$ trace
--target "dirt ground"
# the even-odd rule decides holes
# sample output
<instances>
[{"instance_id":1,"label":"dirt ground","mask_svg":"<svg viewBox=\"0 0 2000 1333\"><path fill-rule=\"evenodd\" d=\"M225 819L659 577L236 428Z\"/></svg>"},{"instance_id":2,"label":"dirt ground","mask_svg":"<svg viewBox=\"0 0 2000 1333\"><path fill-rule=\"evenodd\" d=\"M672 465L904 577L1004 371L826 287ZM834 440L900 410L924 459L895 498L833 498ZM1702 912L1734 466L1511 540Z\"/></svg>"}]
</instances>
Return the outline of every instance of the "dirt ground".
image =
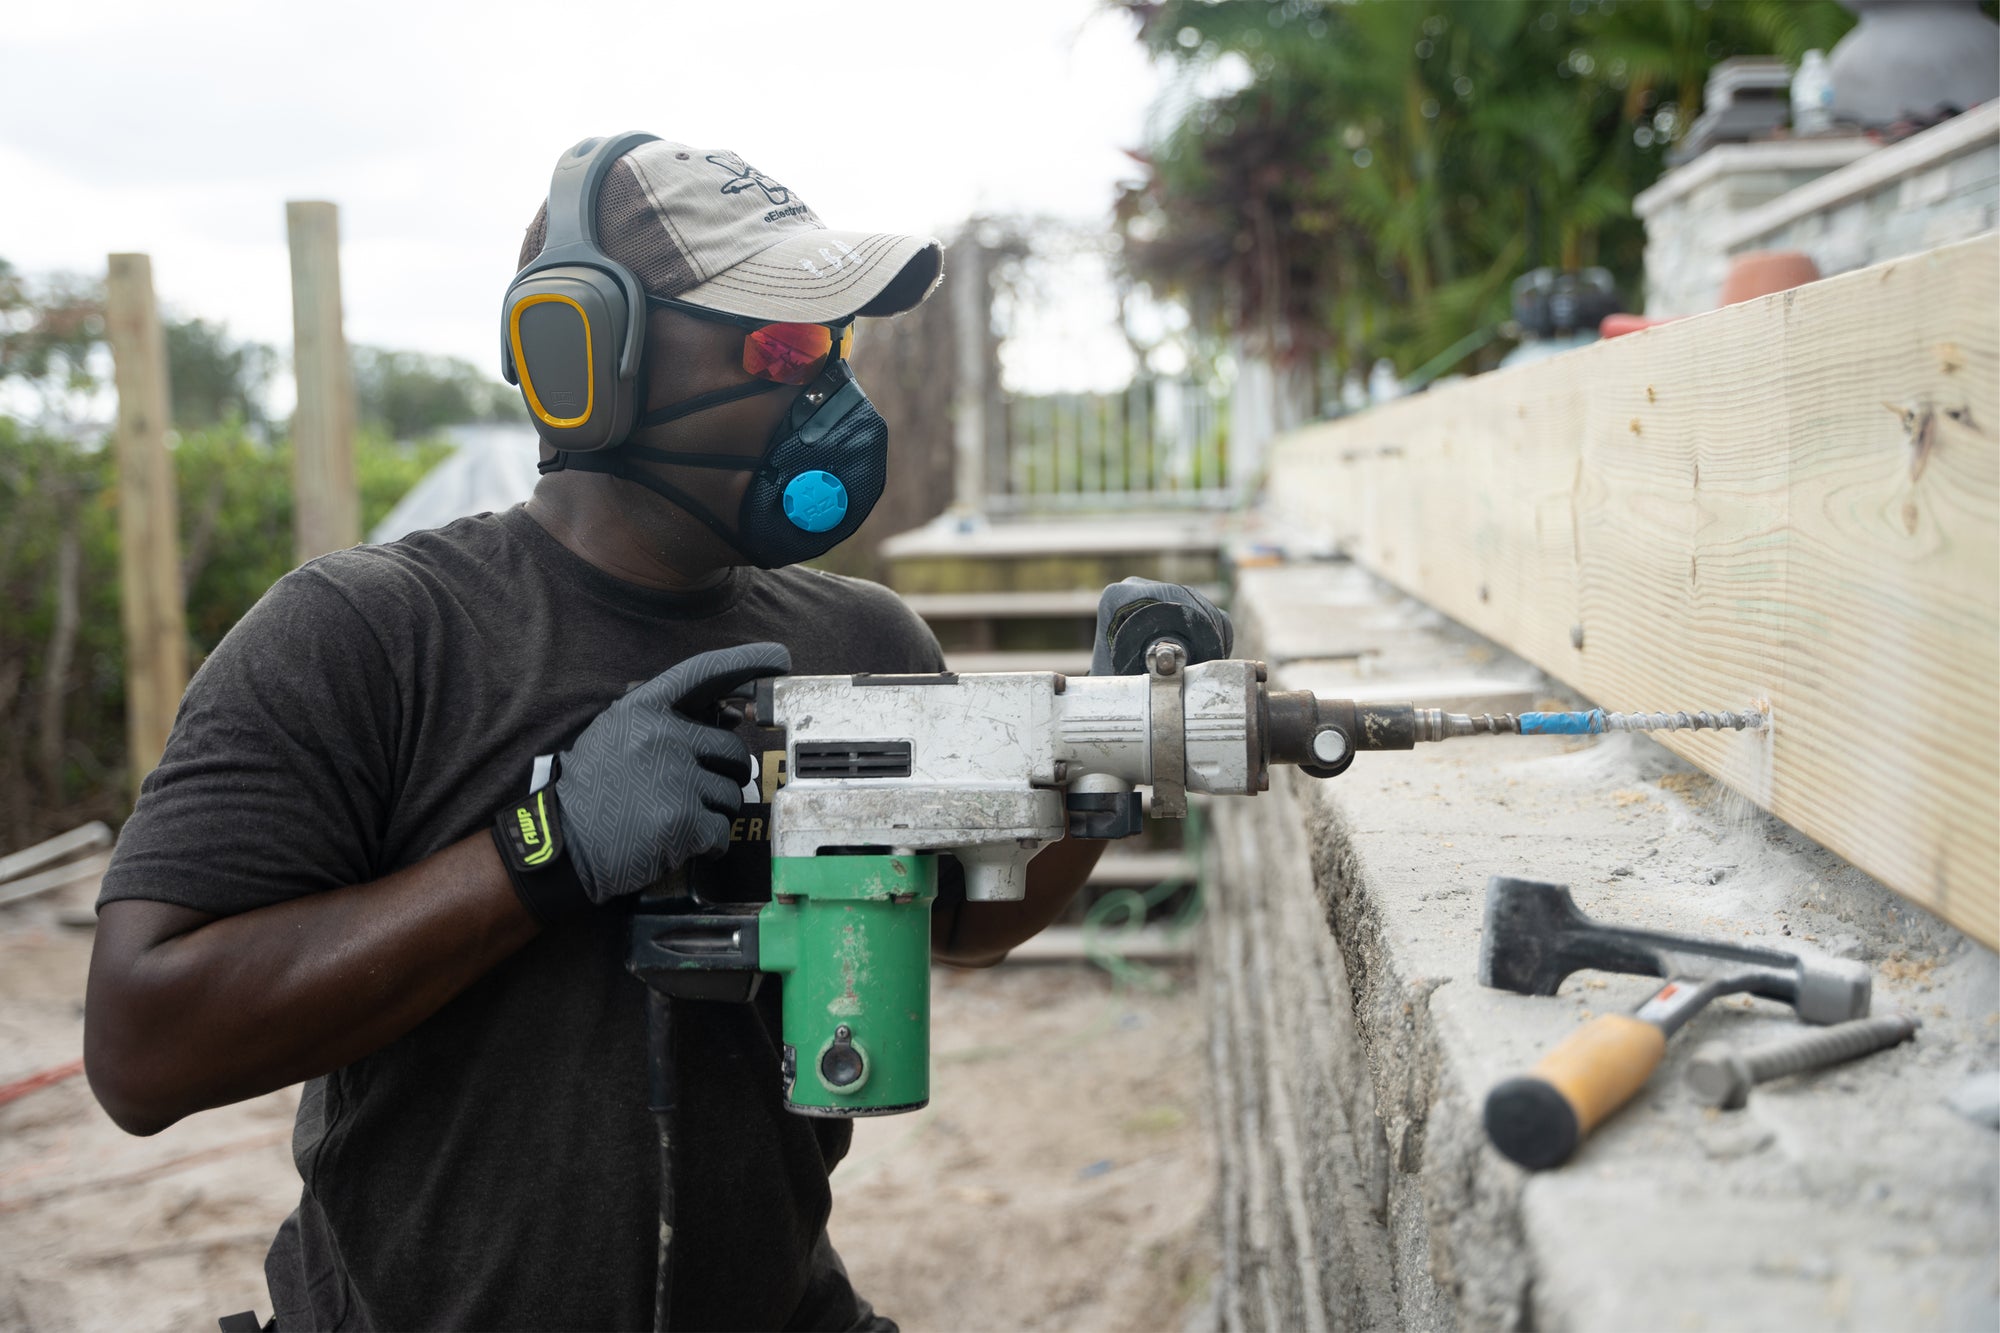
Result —
<instances>
[{"instance_id":1,"label":"dirt ground","mask_svg":"<svg viewBox=\"0 0 2000 1333\"><path fill-rule=\"evenodd\" d=\"M836 1173L832 1234L860 1291L908 1331L987 1329L1172 1330L1204 1324L1215 1251L1208 1229L1213 1175L1200 1086L1202 1023L1190 974L1161 991L1114 987L1107 975L1080 964L939 973L934 982L933 1104L915 1115L862 1122L850 1157ZM210 1329L217 1314L252 1308L269 1315L260 1264L272 1232L296 1202L298 1184L288 1149L295 1089L194 1117L149 1140L125 1136L98 1109L81 1077L69 1077L0 1106L0 1329L48 1332ZM81 1002L92 933L60 921L93 898L94 884L0 910L0 1087L80 1055Z\"/></svg>"}]
</instances>

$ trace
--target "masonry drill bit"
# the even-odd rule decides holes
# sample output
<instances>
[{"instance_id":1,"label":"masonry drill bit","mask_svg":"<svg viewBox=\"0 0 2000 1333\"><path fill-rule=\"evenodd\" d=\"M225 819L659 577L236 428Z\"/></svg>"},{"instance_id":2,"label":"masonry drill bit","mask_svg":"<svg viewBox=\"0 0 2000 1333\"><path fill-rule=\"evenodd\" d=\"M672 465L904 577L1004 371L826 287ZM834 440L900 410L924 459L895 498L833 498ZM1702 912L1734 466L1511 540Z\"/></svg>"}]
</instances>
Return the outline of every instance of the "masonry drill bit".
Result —
<instances>
[{"instance_id":1,"label":"masonry drill bit","mask_svg":"<svg viewBox=\"0 0 2000 1333\"><path fill-rule=\"evenodd\" d=\"M1467 715L1420 708L1415 710L1418 741L1440 741L1448 738L1480 734L1585 735L1622 731L1732 730L1761 730L1768 725L1768 715L1761 710L1725 711L1616 713L1598 709L1574 711Z\"/></svg>"}]
</instances>

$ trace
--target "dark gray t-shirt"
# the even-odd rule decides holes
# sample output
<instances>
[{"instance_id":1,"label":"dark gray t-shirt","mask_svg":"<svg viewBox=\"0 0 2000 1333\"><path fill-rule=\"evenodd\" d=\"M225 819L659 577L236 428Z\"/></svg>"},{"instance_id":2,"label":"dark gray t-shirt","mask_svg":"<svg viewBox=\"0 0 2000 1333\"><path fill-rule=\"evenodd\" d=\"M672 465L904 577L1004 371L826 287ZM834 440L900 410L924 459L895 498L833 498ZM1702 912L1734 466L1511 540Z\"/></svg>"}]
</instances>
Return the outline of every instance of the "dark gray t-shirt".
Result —
<instances>
[{"instance_id":1,"label":"dark gray t-shirt","mask_svg":"<svg viewBox=\"0 0 2000 1333\"><path fill-rule=\"evenodd\" d=\"M385 876L488 826L494 811L526 789L533 755L559 750L625 689L700 651L766 639L788 645L797 673L938 671L943 659L931 632L886 588L807 569L735 570L721 586L687 596L629 586L578 559L518 509L315 560L279 582L227 636L191 682L163 758L124 828L99 901L144 897L225 915ZM281 1329L650 1328L657 1228L654 1132L646 1100L644 990L625 970L626 917L595 909L550 929L395 1043L306 1086L294 1140L304 1197L274 1243L266 1268ZM849 1146L848 1125L787 1114L780 1101L778 979L768 977L754 1005L686 1002L675 1034L681 1085L674 1321L687 1328L846 1327L857 1306L823 1233L831 1202L826 1176ZM719 875L728 897L768 898L767 781L760 777ZM747 736L768 773L773 737Z\"/></svg>"}]
</instances>

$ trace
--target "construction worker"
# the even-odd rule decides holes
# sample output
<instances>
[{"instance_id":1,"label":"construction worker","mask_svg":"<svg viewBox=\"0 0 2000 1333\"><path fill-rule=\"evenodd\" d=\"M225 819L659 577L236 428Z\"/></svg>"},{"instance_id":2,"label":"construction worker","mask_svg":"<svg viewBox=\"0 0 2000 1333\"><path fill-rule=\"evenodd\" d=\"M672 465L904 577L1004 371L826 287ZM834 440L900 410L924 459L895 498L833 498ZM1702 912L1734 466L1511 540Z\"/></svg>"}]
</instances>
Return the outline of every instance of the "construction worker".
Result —
<instances>
[{"instance_id":1,"label":"construction worker","mask_svg":"<svg viewBox=\"0 0 2000 1333\"><path fill-rule=\"evenodd\" d=\"M756 740L682 704L783 665L758 643L783 645L795 673L935 672L943 659L928 629L887 589L799 565L858 528L886 477L886 432L844 362L853 318L908 311L939 282L940 246L925 238L830 231L792 191L728 153L632 136L572 149L526 239L502 337L541 434L544 478L526 505L314 560L277 583L199 670L105 876L87 1000L86 1057L91 1087L120 1127L150 1135L193 1113L305 1081L293 1143L304 1191L265 1262L278 1329L648 1328L654 1311L657 1159L644 1082L644 991L625 969L626 905L638 888L699 860L723 897L769 897L765 825L745 815L769 799L772 775ZM673 1323L688 1328L894 1328L856 1295L827 1239L828 1176L850 1143L847 1122L790 1116L781 1107L776 985L749 1005L708 1004L680 1027ZM1086 877L1101 843L1072 840L1036 858L1025 902L969 906L947 881L933 917L937 958L987 964L1050 921ZM533 866L511 852L497 818L539 782L563 855ZM637 374L621 385L616 361L630 349Z\"/></svg>"}]
</instances>

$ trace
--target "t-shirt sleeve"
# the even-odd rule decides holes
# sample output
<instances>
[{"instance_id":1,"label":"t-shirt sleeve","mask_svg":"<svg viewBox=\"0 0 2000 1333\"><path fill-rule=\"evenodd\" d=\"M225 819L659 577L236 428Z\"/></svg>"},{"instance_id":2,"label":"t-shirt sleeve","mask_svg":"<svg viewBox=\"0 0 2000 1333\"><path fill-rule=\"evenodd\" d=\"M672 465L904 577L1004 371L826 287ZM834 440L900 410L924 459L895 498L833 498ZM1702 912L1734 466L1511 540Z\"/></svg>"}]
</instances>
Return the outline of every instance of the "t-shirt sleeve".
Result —
<instances>
[{"instance_id":1,"label":"t-shirt sleeve","mask_svg":"<svg viewBox=\"0 0 2000 1333\"><path fill-rule=\"evenodd\" d=\"M399 692L388 655L373 628L328 576L309 565L283 578L237 624L198 671L184 696L160 765L146 778L133 814L123 827L98 902L150 898L224 916L375 878L393 796Z\"/></svg>"}]
</instances>

